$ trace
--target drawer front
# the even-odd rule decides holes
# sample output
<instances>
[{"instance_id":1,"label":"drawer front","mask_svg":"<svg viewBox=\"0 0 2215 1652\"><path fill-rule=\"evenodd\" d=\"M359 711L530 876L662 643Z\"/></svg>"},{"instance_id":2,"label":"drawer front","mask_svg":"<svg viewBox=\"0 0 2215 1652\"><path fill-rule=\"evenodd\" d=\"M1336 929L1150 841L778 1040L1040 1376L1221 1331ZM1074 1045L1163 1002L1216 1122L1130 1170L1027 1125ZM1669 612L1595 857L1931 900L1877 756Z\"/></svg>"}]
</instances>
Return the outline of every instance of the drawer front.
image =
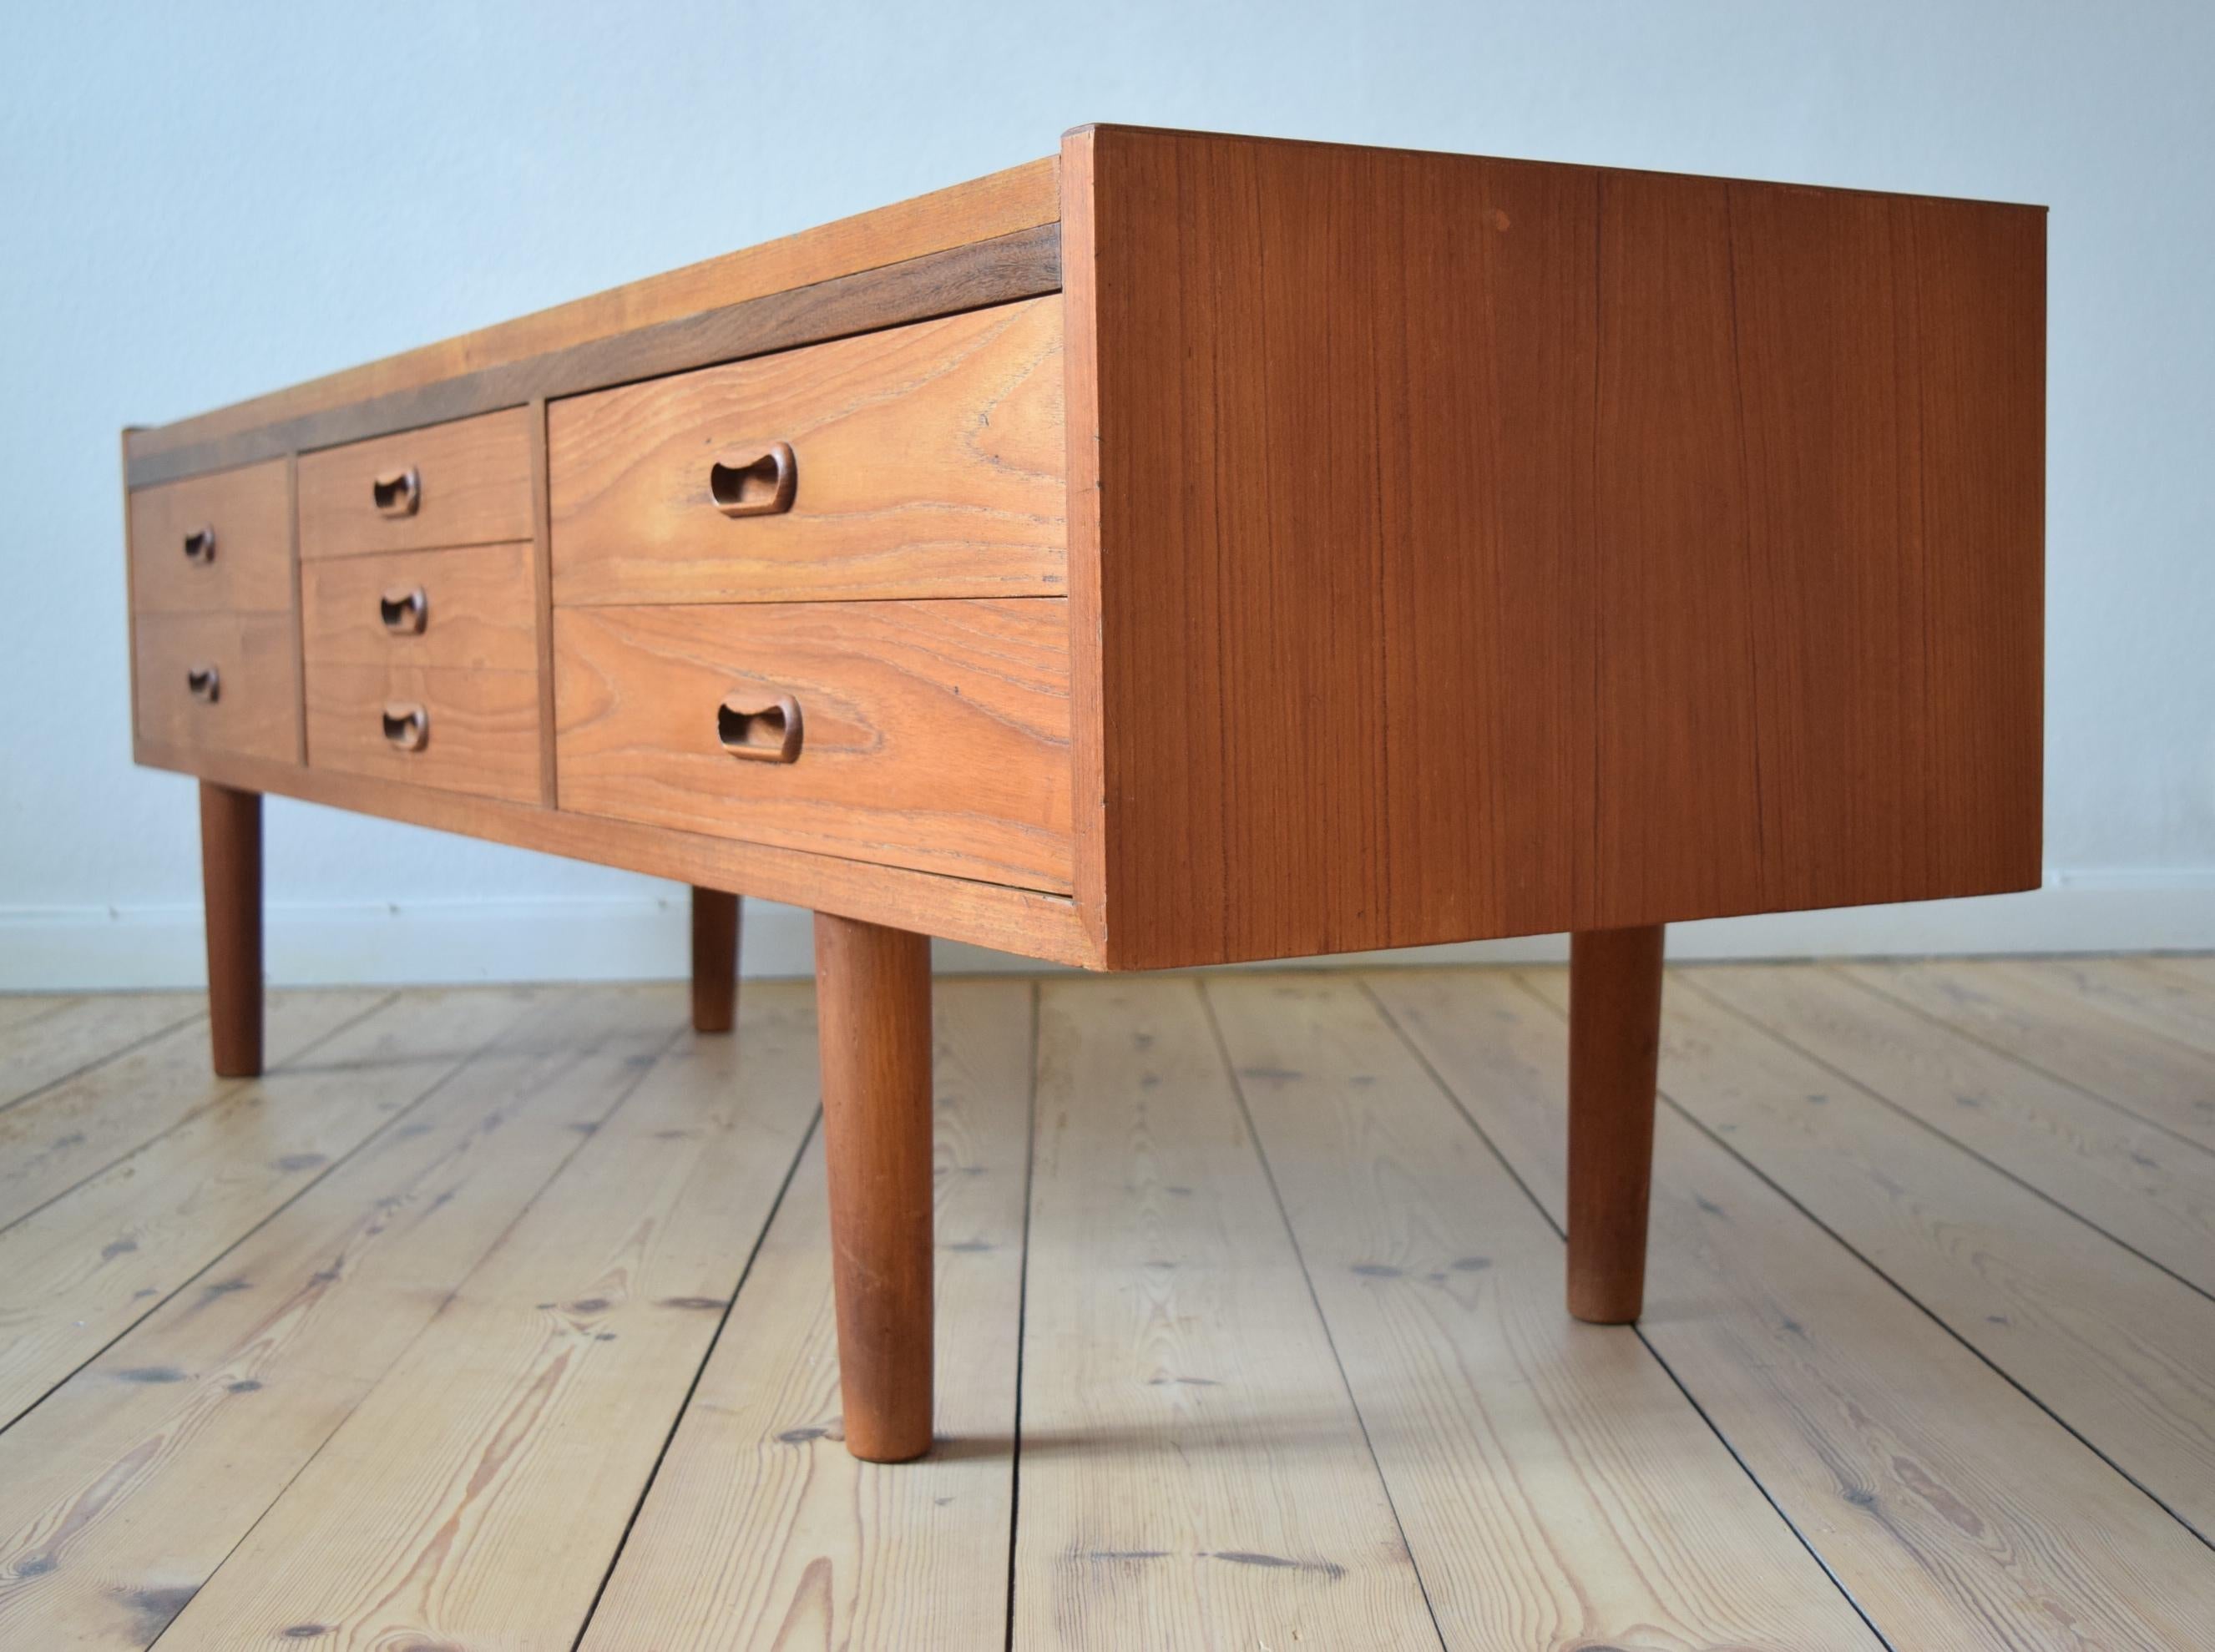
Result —
<instances>
[{"instance_id":1,"label":"drawer front","mask_svg":"<svg viewBox=\"0 0 2215 1652\"><path fill-rule=\"evenodd\" d=\"M127 497L132 603L139 613L285 613L291 609L291 506L287 462L280 459L259 465L136 490Z\"/></svg>"},{"instance_id":2,"label":"drawer front","mask_svg":"<svg viewBox=\"0 0 2215 1652\"><path fill-rule=\"evenodd\" d=\"M531 470L532 422L530 408L517 408L305 455L299 461L300 551L304 559L530 540L534 533Z\"/></svg>"},{"instance_id":3,"label":"drawer front","mask_svg":"<svg viewBox=\"0 0 2215 1652\"><path fill-rule=\"evenodd\" d=\"M562 809L1016 886L1067 892L1072 879L1067 603L1054 599L581 608L555 612L557 788ZM796 756L782 762L780 722L768 712L782 701L798 707ZM734 755L726 740L757 755Z\"/></svg>"},{"instance_id":4,"label":"drawer front","mask_svg":"<svg viewBox=\"0 0 2215 1652\"><path fill-rule=\"evenodd\" d=\"M551 551L557 604L714 603L832 598L1058 596L1065 592L1065 514L1061 297L1054 295L558 401L548 409ZM779 501L775 448L788 450L791 487Z\"/></svg>"},{"instance_id":5,"label":"drawer front","mask_svg":"<svg viewBox=\"0 0 2215 1652\"><path fill-rule=\"evenodd\" d=\"M320 560L303 566L304 652L311 669L324 664L372 666L416 665L536 673L537 667L535 589L528 541L498 546L429 552L402 552Z\"/></svg>"},{"instance_id":6,"label":"drawer front","mask_svg":"<svg viewBox=\"0 0 2215 1652\"><path fill-rule=\"evenodd\" d=\"M140 615L135 628L137 727L141 739L175 749L223 751L290 763L298 757L300 720L290 615Z\"/></svg>"},{"instance_id":7,"label":"drawer front","mask_svg":"<svg viewBox=\"0 0 2215 1652\"><path fill-rule=\"evenodd\" d=\"M422 666L337 664L310 661L305 673L308 761L316 769L361 774L522 802L539 799L541 748L537 679L534 673Z\"/></svg>"}]
</instances>

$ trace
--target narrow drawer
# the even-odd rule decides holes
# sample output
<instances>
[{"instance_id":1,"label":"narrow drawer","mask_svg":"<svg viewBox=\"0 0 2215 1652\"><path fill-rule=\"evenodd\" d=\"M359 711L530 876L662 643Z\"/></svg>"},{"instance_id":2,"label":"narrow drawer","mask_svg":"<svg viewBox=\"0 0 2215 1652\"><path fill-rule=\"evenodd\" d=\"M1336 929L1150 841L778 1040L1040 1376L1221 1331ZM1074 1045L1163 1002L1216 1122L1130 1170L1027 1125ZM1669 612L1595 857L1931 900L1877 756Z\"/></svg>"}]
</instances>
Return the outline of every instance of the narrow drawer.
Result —
<instances>
[{"instance_id":1,"label":"narrow drawer","mask_svg":"<svg viewBox=\"0 0 2215 1652\"><path fill-rule=\"evenodd\" d=\"M528 541L486 548L384 554L319 560L303 568L304 651L311 670L321 664L440 666L536 673L537 664L535 591Z\"/></svg>"},{"instance_id":2,"label":"narrow drawer","mask_svg":"<svg viewBox=\"0 0 2215 1652\"><path fill-rule=\"evenodd\" d=\"M533 533L531 410L517 408L308 454L298 460L301 555L314 558L529 540Z\"/></svg>"},{"instance_id":3,"label":"narrow drawer","mask_svg":"<svg viewBox=\"0 0 2215 1652\"><path fill-rule=\"evenodd\" d=\"M1028 888L1066 892L1072 878L1067 604L1058 599L568 608L555 612L557 789L562 809Z\"/></svg>"},{"instance_id":4,"label":"narrow drawer","mask_svg":"<svg viewBox=\"0 0 2215 1652\"><path fill-rule=\"evenodd\" d=\"M137 731L141 740L174 749L219 751L290 763L298 760L300 723L291 615L284 614L140 615L134 624Z\"/></svg>"},{"instance_id":5,"label":"narrow drawer","mask_svg":"<svg viewBox=\"0 0 2215 1652\"><path fill-rule=\"evenodd\" d=\"M139 613L285 613L291 608L290 495L286 462L282 460L139 489L127 496L132 604Z\"/></svg>"},{"instance_id":6,"label":"narrow drawer","mask_svg":"<svg viewBox=\"0 0 2215 1652\"><path fill-rule=\"evenodd\" d=\"M541 793L539 697L536 673L413 665L355 664L309 662L306 676L307 744L310 767L518 801L537 802Z\"/></svg>"},{"instance_id":7,"label":"narrow drawer","mask_svg":"<svg viewBox=\"0 0 2215 1652\"><path fill-rule=\"evenodd\" d=\"M1061 297L1054 295L558 401L548 409L551 539L555 603L567 605L1064 594L1066 536Z\"/></svg>"}]
</instances>

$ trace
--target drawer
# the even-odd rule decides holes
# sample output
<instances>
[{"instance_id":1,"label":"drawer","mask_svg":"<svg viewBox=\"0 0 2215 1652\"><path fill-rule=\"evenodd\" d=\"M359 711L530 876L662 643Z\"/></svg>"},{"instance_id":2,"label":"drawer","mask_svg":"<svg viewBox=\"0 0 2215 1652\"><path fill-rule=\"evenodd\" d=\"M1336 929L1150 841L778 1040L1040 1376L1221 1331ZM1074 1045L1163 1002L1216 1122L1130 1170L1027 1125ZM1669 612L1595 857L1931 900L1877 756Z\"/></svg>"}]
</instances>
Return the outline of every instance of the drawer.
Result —
<instances>
[{"instance_id":1,"label":"drawer","mask_svg":"<svg viewBox=\"0 0 2215 1652\"><path fill-rule=\"evenodd\" d=\"M304 455L298 462L301 552L304 559L529 540L534 534L531 465L533 428L531 409L520 407Z\"/></svg>"},{"instance_id":2,"label":"drawer","mask_svg":"<svg viewBox=\"0 0 2215 1652\"><path fill-rule=\"evenodd\" d=\"M281 459L254 466L139 489L127 496L132 604L140 613L289 612L292 604L290 487L287 462Z\"/></svg>"},{"instance_id":3,"label":"drawer","mask_svg":"<svg viewBox=\"0 0 2215 1652\"><path fill-rule=\"evenodd\" d=\"M557 789L564 810L1014 885L1067 892L1072 878L1067 603L1058 598L556 609L555 618ZM780 702L797 708L798 737L788 762L782 756Z\"/></svg>"},{"instance_id":4,"label":"drawer","mask_svg":"<svg viewBox=\"0 0 2215 1652\"><path fill-rule=\"evenodd\" d=\"M303 566L304 652L311 669L320 664L442 666L536 673L537 667L535 586L529 541L483 548L385 554L318 560Z\"/></svg>"},{"instance_id":5,"label":"drawer","mask_svg":"<svg viewBox=\"0 0 2215 1652\"><path fill-rule=\"evenodd\" d=\"M536 673L426 666L338 664L310 660L306 670L307 746L310 767L524 802L537 802L541 795L541 745L538 687Z\"/></svg>"},{"instance_id":6,"label":"drawer","mask_svg":"<svg viewBox=\"0 0 2215 1652\"><path fill-rule=\"evenodd\" d=\"M298 758L300 718L295 674L292 622L290 615L194 615L140 614L134 625L137 732L143 741L181 750L216 750L291 763Z\"/></svg>"},{"instance_id":7,"label":"drawer","mask_svg":"<svg viewBox=\"0 0 2215 1652\"><path fill-rule=\"evenodd\" d=\"M1065 512L1061 299L1058 294L557 401L548 411L551 548L555 603L565 605L938 597L1060 596L1065 591ZM777 487L779 444L788 465L789 487Z\"/></svg>"}]
</instances>

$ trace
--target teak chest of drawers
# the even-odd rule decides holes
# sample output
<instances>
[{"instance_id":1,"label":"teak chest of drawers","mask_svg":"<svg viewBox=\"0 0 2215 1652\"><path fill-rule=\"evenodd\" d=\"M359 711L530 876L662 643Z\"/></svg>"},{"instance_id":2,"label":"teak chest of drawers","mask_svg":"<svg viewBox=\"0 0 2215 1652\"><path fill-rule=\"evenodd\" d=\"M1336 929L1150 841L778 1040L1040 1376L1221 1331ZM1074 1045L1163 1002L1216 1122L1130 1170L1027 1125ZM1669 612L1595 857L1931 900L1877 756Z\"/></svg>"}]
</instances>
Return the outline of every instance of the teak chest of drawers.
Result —
<instances>
[{"instance_id":1,"label":"teak chest of drawers","mask_svg":"<svg viewBox=\"0 0 2215 1652\"><path fill-rule=\"evenodd\" d=\"M929 1446L932 1254L928 935L1096 969L1181 967L1561 930L1573 932L1569 1306L1592 1319L1635 1318L1641 1298L1663 924L1726 915L2028 889L2040 869L2045 218L2040 208L1107 126L1071 132L1056 157L125 440L137 759L199 777L217 1067L260 1068L260 794L273 792L678 878L694 885L696 1022L729 1025L739 895L813 908L848 1444L889 1460Z\"/></svg>"}]
</instances>

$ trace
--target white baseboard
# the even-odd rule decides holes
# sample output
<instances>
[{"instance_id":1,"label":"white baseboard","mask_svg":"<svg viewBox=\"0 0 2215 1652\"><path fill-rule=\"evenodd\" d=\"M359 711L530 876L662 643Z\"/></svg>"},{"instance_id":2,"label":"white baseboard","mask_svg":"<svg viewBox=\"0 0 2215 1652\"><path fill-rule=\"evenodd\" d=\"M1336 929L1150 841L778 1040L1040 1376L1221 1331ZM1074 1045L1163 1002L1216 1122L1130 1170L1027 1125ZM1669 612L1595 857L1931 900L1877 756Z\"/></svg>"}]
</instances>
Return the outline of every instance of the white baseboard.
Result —
<instances>
[{"instance_id":1,"label":"white baseboard","mask_svg":"<svg viewBox=\"0 0 2215 1652\"><path fill-rule=\"evenodd\" d=\"M389 905L272 904L266 915L267 975L274 984L422 984L500 981L678 978L688 966L686 895L674 887L666 898L623 901L516 900ZM1672 959L2215 951L2215 871L2054 873L2046 889L2023 895L1717 920L1672 927L1668 950ZM197 985L203 978L199 911L195 905L133 908L0 908L0 991L157 988ZM804 976L811 970L812 941L806 913L766 902L747 903L743 972L756 977ZM1301 964L1555 961L1567 957L1564 937L1543 936L1310 960ZM945 973L1035 969L1031 962L966 945L939 943L936 964Z\"/></svg>"}]
</instances>

